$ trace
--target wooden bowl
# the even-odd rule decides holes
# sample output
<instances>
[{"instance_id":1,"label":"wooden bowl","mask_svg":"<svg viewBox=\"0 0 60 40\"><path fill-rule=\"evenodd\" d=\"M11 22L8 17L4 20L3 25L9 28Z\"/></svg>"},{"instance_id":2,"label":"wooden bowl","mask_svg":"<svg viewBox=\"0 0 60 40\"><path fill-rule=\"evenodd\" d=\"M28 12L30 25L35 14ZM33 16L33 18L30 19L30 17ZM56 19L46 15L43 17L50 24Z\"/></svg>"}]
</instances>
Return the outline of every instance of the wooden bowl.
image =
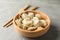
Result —
<instances>
[{"instance_id":1,"label":"wooden bowl","mask_svg":"<svg viewBox=\"0 0 60 40\"><path fill-rule=\"evenodd\" d=\"M13 20L14 27L17 31L18 30L19 33L26 37L34 38L37 37L41 36L47 32L49 30L50 26L50 18L48 17L49 16L44 13L40 11L35 10L31 10L29 11L24 11L27 12L32 12L40 14L42 17L43 18L47 21L47 26L45 28L41 29L39 28L35 31L30 31L22 29L16 25L15 19L16 20L18 18L20 18L18 17L24 12L20 13L20 15L19 14L14 17Z\"/></svg>"}]
</instances>

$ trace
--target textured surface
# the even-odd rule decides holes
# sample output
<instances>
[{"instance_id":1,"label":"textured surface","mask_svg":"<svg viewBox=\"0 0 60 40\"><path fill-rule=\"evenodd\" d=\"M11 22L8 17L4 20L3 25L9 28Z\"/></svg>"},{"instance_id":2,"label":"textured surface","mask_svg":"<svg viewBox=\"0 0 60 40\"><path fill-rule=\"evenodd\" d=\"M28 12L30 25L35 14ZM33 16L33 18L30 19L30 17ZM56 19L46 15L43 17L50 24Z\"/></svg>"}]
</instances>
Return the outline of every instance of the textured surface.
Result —
<instances>
[{"instance_id":1,"label":"textured surface","mask_svg":"<svg viewBox=\"0 0 60 40\"><path fill-rule=\"evenodd\" d=\"M0 0L0 40L60 40L60 0ZM35 6L40 6L40 8L38 10L45 12L46 14L50 16L51 20L51 27L49 31L44 35L38 38L34 39L27 38L22 36L17 33L13 26L13 25L8 28L4 28L2 27L5 22L9 20L9 19L14 17L18 12L19 9L24 7L26 4L31 4L33 8Z\"/></svg>"}]
</instances>

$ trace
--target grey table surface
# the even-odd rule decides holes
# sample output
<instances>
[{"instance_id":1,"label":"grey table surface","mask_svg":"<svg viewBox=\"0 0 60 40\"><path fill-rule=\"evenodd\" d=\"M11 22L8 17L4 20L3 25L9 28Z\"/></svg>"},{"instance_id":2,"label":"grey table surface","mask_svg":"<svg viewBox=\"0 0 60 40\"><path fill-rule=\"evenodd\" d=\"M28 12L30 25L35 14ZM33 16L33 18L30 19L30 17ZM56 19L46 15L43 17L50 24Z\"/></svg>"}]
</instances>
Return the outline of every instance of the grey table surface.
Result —
<instances>
[{"instance_id":1,"label":"grey table surface","mask_svg":"<svg viewBox=\"0 0 60 40\"><path fill-rule=\"evenodd\" d=\"M60 40L60 0L0 0L0 40ZM44 35L40 37L34 39L23 37L23 36L18 34L14 28L13 25L7 28L4 28L2 27L4 23L13 17L17 14L19 9L24 7L24 6L28 4L31 4L33 8L35 6L40 6L40 8L38 10L45 12L51 19L51 27L49 31Z\"/></svg>"}]
</instances>

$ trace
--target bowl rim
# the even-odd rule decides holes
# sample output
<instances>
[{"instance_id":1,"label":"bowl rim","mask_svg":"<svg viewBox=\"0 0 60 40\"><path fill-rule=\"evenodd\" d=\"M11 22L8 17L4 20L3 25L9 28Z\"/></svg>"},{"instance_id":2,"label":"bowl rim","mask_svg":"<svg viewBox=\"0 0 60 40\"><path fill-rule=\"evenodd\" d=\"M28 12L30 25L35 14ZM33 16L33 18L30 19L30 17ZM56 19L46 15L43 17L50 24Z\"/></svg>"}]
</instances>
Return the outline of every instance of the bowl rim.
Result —
<instances>
[{"instance_id":1,"label":"bowl rim","mask_svg":"<svg viewBox=\"0 0 60 40\"><path fill-rule=\"evenodd\" d=\"M49 21L49 23L46 27L41 30L31 31L25 30L19 27L15 24L15 19L17 15L13 18L13 23L14 27L15 27L21 31L26 32L37 32L45 30L49 27L50 27L51 23L50 17L48 15L41 11L33 10L27 10L29 11L33 12L31 11L37 12L41 12L42 15L42 12L45 16L46 15ZM28 11L23 11L26 12ZM18 15L19 15L19 14L18 13Z\"/></svg>"}]
</instances>

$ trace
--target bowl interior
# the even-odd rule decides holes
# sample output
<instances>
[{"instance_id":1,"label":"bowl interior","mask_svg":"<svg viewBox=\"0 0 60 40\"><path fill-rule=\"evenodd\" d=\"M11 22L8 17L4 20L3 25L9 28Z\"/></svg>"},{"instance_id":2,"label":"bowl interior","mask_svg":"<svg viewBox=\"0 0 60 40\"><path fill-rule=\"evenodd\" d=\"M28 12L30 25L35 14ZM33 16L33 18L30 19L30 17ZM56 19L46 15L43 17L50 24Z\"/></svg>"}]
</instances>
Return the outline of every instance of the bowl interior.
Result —
<instances>
[{"instance_id":1,"label":"bowl interior","mask_svg":"<svg viewBox=\"0 0 60 40\"><path fill-rule=\"evenodd\" d=\"M47 24L45 28L41 29L43 30L47 29L49 27L50 23L50 18L48 17L49 16L44 13L40 11L36 11L34 10L32 11L24 11L27 12L32 12L38 14L40 14L42 18L46 20ZM30 31L22 29L19 27L17 25L15 21L18 17L19 20L19 15L20 17L22 13L25 13L23 12L15 16L13 20L15 22L13 22L16 27L20 30L27 32L37 32L42 30L38 29L35 31Z\"/></svg>"}]
</instances>

